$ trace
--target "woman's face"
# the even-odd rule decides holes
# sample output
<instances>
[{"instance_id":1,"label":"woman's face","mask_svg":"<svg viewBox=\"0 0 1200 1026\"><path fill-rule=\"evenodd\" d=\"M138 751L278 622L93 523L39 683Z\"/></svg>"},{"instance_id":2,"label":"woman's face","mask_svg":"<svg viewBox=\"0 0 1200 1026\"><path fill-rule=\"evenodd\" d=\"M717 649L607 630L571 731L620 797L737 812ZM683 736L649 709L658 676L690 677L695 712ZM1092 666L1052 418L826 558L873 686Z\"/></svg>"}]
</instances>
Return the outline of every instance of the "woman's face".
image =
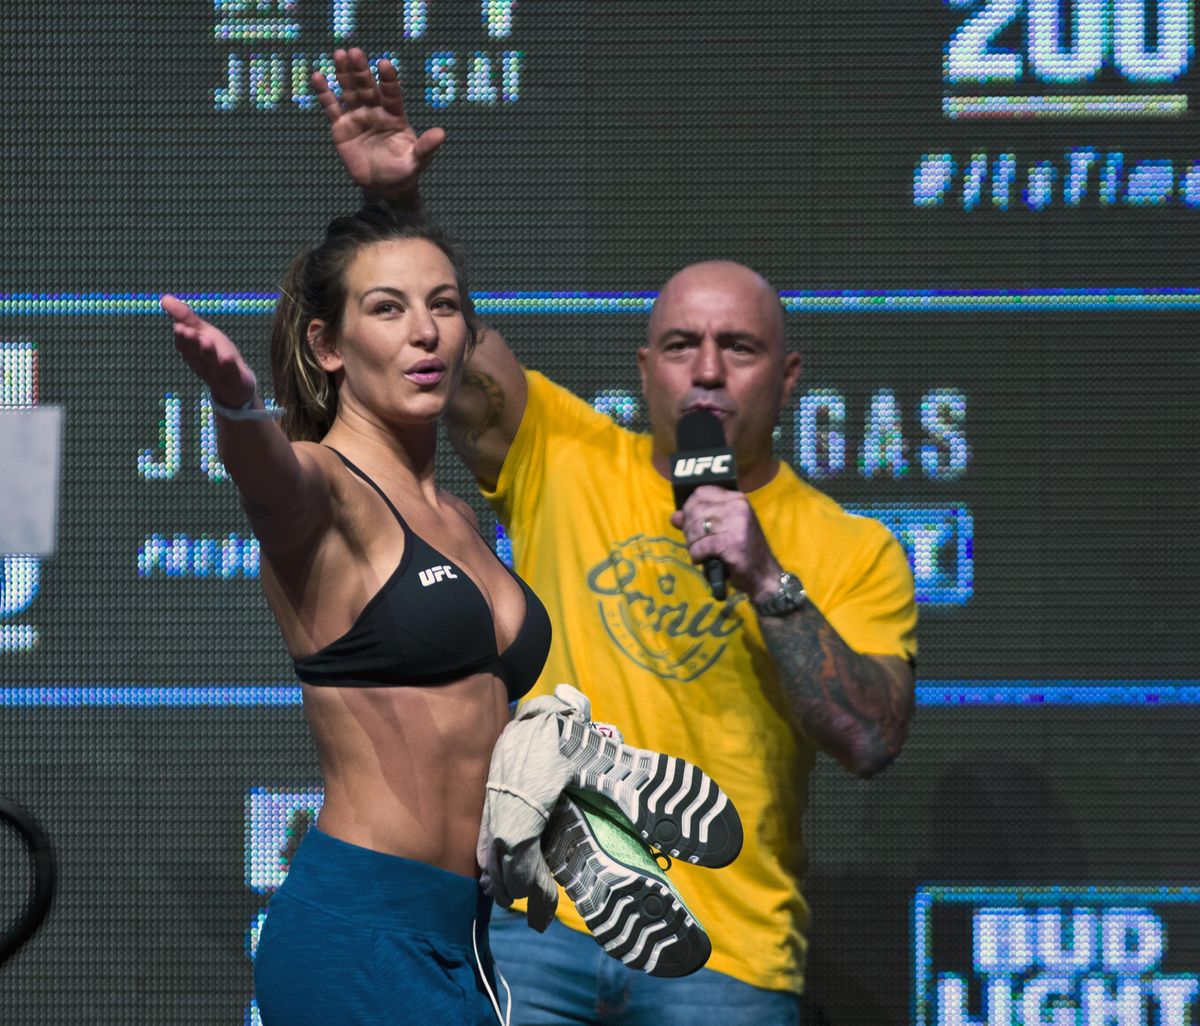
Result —
<instances>
[{"instance_id":1,"label":"woman's face","mask_svg":"<svg viewBox=\"0 0 1200 1026\"><path fill-rule=\"evenodd\" d=\"M460 384L470 334L452 263L438 246L421 238L378 242L360 249L346 271L346 299L341 330L336 341L317 341L324 324L314 320L308 334L323 368L338 376L339 406L389 424L426 423L442 415Z\"/></svg>"}]
</instances>

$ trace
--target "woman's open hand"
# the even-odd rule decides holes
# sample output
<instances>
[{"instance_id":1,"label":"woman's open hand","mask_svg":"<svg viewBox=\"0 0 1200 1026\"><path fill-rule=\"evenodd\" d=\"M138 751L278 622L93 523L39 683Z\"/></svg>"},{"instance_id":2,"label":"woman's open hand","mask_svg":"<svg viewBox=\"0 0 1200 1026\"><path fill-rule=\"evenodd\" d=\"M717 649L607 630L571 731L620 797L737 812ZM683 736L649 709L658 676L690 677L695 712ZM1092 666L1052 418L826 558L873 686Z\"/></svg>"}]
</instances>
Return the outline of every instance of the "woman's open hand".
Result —
<instances>
[{"instance_id":1,"label":"woman's open hand","mask_svg":"<svg viewBox=\"0 0 1200 1026\"><path fill-rule=\"evenodd\" d=\"M337 81L341 88L340 101L322 72L315 72L312 77L315 94L331 125L331 134L338 153L352 179L367 196L390 199L416 193L419 177L445 139L445 132L440 128L431 128L418 135L407 119L396 69L388 59L378 61L378 85L363 50L335 50L334 57Z\"/></svg>"},{"instance_id":2,"label":"woman's open hand","mask_svg":"<svg viewBox=\"0 0 1200 1026\"><path fill-rule=\"evenodd\" d=\"M221 331L201 318L183 301L173 296L163 295L159 304L172 320L176 347L187 364L209 388L215 402L230 408L241 408L255 397L257 387L255 376L232 341Z\"/></svg>"}]
</instances>

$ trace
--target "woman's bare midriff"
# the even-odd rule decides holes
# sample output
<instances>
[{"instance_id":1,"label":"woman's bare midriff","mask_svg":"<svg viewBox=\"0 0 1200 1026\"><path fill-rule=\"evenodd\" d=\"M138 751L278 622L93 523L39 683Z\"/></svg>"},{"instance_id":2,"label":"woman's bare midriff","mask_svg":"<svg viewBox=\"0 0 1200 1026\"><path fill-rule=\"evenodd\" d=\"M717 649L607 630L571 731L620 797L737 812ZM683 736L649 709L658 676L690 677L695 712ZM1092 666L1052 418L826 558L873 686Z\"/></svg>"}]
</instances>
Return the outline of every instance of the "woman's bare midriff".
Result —
<instances>
[{"instance_id":1,"label":"woman's bare midriff","mask_svg":"<svg viewBox=\"0 0 1200 1026\"><path fill-rule=\"evenodd\" d=\"M424 862L463 875L476 876L475 850L490 759L495 741L510 718L506 690L499 678L480 674L447 684L379 688L303 686L304 705L324 776L324 802L318 821L322 832L363 847Z\"/></svg>"}]
</instances>

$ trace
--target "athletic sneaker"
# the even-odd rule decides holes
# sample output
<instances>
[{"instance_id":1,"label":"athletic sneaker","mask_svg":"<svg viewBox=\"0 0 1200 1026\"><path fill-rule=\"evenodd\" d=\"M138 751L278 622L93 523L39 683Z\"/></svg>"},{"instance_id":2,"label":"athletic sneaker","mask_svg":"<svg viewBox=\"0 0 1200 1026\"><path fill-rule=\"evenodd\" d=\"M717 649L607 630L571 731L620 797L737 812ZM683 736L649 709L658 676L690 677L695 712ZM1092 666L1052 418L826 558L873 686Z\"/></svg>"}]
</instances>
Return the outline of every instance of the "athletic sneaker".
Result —
<instances>
[{"instance_id":1,"label":"athletic sneaker","mask_svg":"<svg viewBox=\"0 0 1200 1026\"><path fill-rule=\"evenodd\" d=\"M647 843L670 856L707 868L720 868L731 863L740 851L743 840L742 826L736 808L717 784L698 767L684 759L624 744L620 733L611 726L557 716L560 752L572 762L575 772L570 788L600 794L617 805Z\"/></svg>"},{"instance_id":2,"label":"athletic sneaker","mask_svg":"<svg viewBox=\"0 0 1200 1026\"><path fill-rule=\"evenodd\" d=\"M542 837L542 850L551 871L575 905L597 942L611 955L628 966L659 977L681 977L702 968L711 954L711 943L705 931L688 909L628 820L614 804L595 794L562 794Z\"/></svg>"}]
</instances>

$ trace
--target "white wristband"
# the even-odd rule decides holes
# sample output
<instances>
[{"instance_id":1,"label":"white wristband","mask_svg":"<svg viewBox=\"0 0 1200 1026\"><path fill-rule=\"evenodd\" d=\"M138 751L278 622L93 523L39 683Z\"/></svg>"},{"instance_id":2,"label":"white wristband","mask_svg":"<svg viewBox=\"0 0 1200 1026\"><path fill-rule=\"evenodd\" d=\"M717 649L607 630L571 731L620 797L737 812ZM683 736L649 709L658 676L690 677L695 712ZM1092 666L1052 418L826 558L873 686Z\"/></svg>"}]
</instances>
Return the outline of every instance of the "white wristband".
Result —
<instances>
[{"instance_id":1,"label":"white wristband","mask_svg":"<svg viewBox=\"0 0 1200 1026\"><path fill-rule=\"evenodd\" d=\"M270 408L255 408L254 405L257 395L252 396L243 406L235 408L228 407L218 402L210 393L210 402L214 412L226 419L235 421L254 420L271 420L280 418L284 415L285 409L280 407Z\"/></svg>"}]
</instances>

